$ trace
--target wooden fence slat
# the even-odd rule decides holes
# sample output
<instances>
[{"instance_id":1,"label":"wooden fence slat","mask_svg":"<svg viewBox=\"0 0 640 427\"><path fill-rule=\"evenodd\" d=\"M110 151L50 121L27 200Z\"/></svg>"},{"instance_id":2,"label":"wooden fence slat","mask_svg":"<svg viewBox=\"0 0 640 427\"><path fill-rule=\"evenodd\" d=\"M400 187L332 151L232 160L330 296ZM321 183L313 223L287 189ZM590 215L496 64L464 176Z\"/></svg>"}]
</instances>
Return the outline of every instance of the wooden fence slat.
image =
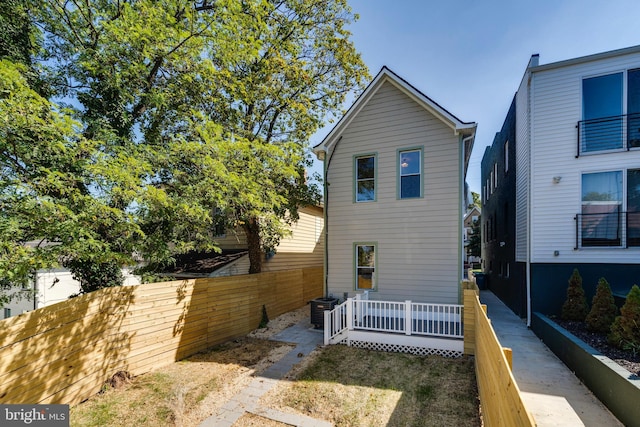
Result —
<instances>
[{"instance_id":1,"label":"wooden fence slat","mask_svg":"<svg viewBox=\"0 0 640 427\"><path fill-rule=\"evenodd\" d=\"M262 305L266 307L270 318L305 305L311 297L315 298L323 294L322 266L298 270L226 277L175 281L104 289L18 316L0 321L0 403L64 403L73 405L99 391L105 381L118 370L127 370L133 375L138 375L204 350L229 339L244 335L257 327L262 317Z\"/></svg>"},{"instance_id":2,"label":"wooden fence slat","mask_svg":"<svg viewBox=\"0 0 640 427\"><path fill-rule=\"evenodd\" d=\"M465 323L465 354L467 350L467 345L471 346L475 359L476 378L481 402L484 422L488 427L505 425L517 427L531 427L536 425L533 418L526 408L518 387L511 371L511 351L502 347L491 325L490 319L486 316L486 305L481 305L476 291L470 290L465 290L465 311L464 315ZM467 327L473 325L473 332ZM472 318L472 324L467 323Z\"/></svg>"}]
</instances>

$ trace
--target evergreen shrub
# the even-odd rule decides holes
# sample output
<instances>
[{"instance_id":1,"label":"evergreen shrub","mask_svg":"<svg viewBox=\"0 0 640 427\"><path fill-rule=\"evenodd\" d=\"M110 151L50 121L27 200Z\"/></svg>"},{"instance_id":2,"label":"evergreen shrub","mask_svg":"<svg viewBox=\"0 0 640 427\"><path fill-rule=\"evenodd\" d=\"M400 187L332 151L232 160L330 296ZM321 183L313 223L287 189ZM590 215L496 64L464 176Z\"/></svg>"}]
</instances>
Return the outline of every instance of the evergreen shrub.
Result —
<instances>
[{"instance_id":1,"label":"evergreen shrub","mask_svg":"<svg viewBox=\"0 0 640 427\"><path fill-rule=\"evenodd\" d=\"M610 286L606 279L604 277L599 279L596 291L592 301L592 306L585 320L590 331L608 333L612 324L614 321L618 311Z\"/></svg>"},{"instance_id":2,"label":"evergreen shrub","mask_svg":"<svg viewBox=\"0 0 640 427\"><path fill-rule=\"evenodd\" d=\"M574 269L573 273L568 282L567 294L567 298L562 307L562 311L561 316L563 320L580 321L584 321L588 313L588 308L587 301L584 290L582 286L582 278L579 273L578 269Z\"/></svg>"},{"instance_id":3,"label":"evergreen shrub","mask_svg":"<svg viewBox=\"0 0 640 427\"><path fill-rule=\"evenodd\" d=\"M611 327L611 331L608 337L608 339L611 344L623 349L635 349L640 348L640 288L634 284L626 298L626 302L620 310L621 314L617 316Z\"/></svg>"}]
</instances>

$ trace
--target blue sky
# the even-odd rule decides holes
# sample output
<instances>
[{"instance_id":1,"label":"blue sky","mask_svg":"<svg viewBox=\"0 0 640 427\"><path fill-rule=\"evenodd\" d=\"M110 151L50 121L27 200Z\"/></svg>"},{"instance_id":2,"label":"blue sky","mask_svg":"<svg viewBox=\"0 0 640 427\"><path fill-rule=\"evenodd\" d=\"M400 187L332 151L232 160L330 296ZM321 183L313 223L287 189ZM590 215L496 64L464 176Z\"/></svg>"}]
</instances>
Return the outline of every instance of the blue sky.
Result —
<instances>
[{"instance_id":1,"label":"blue sky","mask_svg":"<svg viewBox=\"0 0 640 427\"><path fill-rule=\"evenodd\" d=\"M486 146L492 143L494 135L500 128L531 55L538 53L543 64L640 44L640 0L538 0L534 1L508 0L350 0L349 5L361 18L350 27L355 45L373 76L385 65L462 120L478 122L478 128L467 178L472 191L480 192L480 163ZM329 124L316 133L310 141L311 146L318 144L331 128ZM321 172L321 162L316 161L313 171Z\"/></svg>"}]
</instances>

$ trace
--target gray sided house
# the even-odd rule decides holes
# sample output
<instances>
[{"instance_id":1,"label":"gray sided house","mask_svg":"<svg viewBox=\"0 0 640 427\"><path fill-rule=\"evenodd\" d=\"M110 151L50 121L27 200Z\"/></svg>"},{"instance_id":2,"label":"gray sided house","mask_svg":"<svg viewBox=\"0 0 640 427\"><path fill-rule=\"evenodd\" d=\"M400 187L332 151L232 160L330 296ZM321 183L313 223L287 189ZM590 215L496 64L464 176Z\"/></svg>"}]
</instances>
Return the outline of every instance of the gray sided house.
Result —
<instances>
[{"instance_id":1,"label":"gray sided house","mask_svg":"<svg viewBox=\"0 0 640 427\"><path fill-rule=\"evenodd\" d=\"M499 224L483 226L483 242L484 270L490 274L489 285L516 312L522 315L520 294L525 296L526 314L537 311L547 314L558 314L566 297L567 282L574 268L580 271L588 300L592 300L599 277L607 278L615 295L625 295L640 276L640 45L618 50L542 65L537 55L532 56L515 96L515 122L509 120L509 148L516 150L510 158L508 178L504 177L498 161L498 184L490 180L499 148L486 152L482 163L483 191L483 224L487 211L509 205L508 222L515 221L512 229L507 230ZM497 278L498 265L510 263L515 262L515 271L511 265L508 277ZM508 253L499 251L496 242L505 242Z\"/></svg>"},{"instance_id":2,"label":"gray sided house","mask_svg":"<svg viewBox=\"0 0 640 427\"><path fill-rule=\"evenodd\" d=\"M476 123L462 121L384 66L367 88L314 151L318 158L324 161L325 191L326 256L325 263L326 295L341 298L370 290L370 299L398 301L408 300L437 303L458 303L464 251L463 245L464 181L476 130Z\"/></svg>"}]
</instances>

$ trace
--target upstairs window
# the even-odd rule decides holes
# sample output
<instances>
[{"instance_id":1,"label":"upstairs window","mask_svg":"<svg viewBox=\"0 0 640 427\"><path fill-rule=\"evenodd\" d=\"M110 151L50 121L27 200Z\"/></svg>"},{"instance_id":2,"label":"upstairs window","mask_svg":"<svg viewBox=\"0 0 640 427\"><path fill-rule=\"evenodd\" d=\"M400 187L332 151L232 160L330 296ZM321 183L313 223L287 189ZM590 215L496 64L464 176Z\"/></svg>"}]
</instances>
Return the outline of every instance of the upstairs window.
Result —
<instances>
[{"instance_id":1,"label":"upstairs window","mask_svg":"<svg viewBox=\"0 0 640 427\"><path fill-rule=\"evenodd\" d=\"M588 152L618 149L623 148L623 73L616 73L607 75L583 79L582 85L583 115L583 124L581 130L581 152Z\"/></svg>"},{"instance_id":2,"label":"upstairs window","mask_svg":"<svg viewBox=\"0 0 640 427\"><path fill-rule=\"evenodd\" d=\"M509 167L509 141L506 141L504 145L504 169L505 175L508 171Z\"/></svg>"},{"instance_id":3,"label":"upstairs window","mask_svg":"<svg viewBox=\"0 0 640 427\"><path fill-rule=\"evenodd\" d=\"M368 202L376 200L375 184L376 170L376 155L359 156L355 158L355 202Z\"/></svg>"},{"instance_id":4,"label":"upstairs window","mask_svg":"<svg viewBox=\"0 0 640 427\"><path fill-rule=\"evenodd\" d=\"M399 184L399 198L402 199L422 197L422 149L410 149L412 150L398 151L398 158Z\"/></svg>"},{"instance_id":5,"label":"upstairs window","mask_svg":"<svg viewBox=\"0 0 640 427\"><path fill-rule=\"evenodd\" d=\"M640 147L640 69L630 70L627 73L627 130L628 148L636 147Z\"/></svg>"}]
</instances>

